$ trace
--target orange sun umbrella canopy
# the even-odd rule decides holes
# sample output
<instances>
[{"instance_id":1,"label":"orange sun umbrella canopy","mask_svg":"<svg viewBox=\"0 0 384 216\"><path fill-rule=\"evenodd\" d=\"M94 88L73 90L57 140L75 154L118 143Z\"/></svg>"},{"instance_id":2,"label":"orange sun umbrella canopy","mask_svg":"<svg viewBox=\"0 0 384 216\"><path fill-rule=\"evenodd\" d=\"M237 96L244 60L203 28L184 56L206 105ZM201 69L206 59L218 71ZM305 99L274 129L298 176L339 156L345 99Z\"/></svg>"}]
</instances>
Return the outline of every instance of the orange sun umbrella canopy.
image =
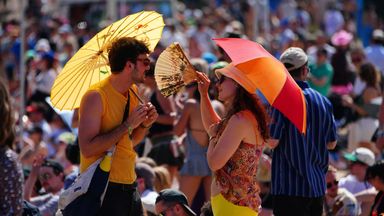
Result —
<instances>
[{"instance_id":1,"label":"orange sun umbrella canopy","mask_svg":"<svg viewBox=\"0 0 384 216\"><path fill-rule=\"evenodd\" d=\"M305 133L306 129L306 105L304 96L301 89L290 75L282 63L274 57L259 44L245 39L235 38L222 38L218 39L213 39L226 53L231 58L232 62L231 64L235 66L236 70L242 78L247 83L246 88L252 92L260 91L271 105L277 109L296 126L301 133Z\"/></svg>"}]
</instances>

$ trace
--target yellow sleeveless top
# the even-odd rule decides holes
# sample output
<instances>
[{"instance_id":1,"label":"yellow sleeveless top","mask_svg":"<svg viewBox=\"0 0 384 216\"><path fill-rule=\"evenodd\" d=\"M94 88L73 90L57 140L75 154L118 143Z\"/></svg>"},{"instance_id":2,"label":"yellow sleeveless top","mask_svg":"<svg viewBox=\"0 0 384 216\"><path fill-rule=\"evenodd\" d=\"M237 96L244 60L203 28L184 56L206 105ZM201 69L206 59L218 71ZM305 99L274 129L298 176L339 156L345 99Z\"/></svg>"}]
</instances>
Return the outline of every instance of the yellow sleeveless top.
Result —
<instances>
[{"instance_id":1,"label":"yellow sleeveless top","mask_svg":"<svg viewBox=\"0 0 384 216\"><path fill-rule=\"evenodd\" d=\"M107 78L89 88L88 91L97 91L101 96L103 107L103 111L102 115L100 133L105 133L112 130L121 124L126 104L128 98L123 95L114 89ZM136 152L134 151L132 142L127 133L120 140L117 145L112 161L109 180L116 183L131 184L136 180L136 175L134 171L134 168L136 156ZM104 155L103 152L102 154L86 158L81 153L80 162L80 172L86 170L91 164ZM130 113L139 103L137 97L130 90ZM137 92L137 86L133 85L131 89Z\"/></svg>"}]
</instances>

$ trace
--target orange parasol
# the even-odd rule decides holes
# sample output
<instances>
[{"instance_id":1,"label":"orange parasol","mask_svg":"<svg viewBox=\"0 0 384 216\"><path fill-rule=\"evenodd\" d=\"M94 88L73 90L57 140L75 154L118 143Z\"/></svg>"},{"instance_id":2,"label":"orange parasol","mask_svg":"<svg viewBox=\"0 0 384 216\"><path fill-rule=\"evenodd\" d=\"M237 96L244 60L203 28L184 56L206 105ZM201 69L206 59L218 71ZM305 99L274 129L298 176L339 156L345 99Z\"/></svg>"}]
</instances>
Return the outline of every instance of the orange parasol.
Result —
<instances>
[{"instance_id":1,"label":"orange parasol","mask_svg":"<svg viewBox=\"0 0 384 216\"><path fill-rule=\"evenodd\" d=\"M239 83L250 92L256 92L258 89L263 94L268 102L285 116L298 128L300 132L305 133L306 129L306 105L304 96L301 89L290 75L282 63L275 58L260 45L259 44L248 40L237 38L222 38L218 39L213 39L228 55L231 58L235 73L232 72L237 79L242 81Z\"/></svg>"}]
</instances>

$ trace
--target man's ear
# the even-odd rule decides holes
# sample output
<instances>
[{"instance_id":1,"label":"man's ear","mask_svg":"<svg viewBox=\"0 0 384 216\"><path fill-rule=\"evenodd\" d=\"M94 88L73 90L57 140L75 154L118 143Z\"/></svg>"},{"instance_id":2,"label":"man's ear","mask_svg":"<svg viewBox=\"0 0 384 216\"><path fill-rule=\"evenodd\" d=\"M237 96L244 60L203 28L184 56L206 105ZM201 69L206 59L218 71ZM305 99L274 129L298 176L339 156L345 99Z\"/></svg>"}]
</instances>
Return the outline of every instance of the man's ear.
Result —
<instances>
[{"instance_id":1,"label":"man's ear","mask_svg":"<svg viewBox=\"0 0 384 216\"><path fill-rule=\"evenodd\" d=\"M126 63L126 68L127 66L130 70L133 66L132 62L128 61Z\"/></svg>"},{"instance_id":2,"label":"man's ear","mask_svg":"<svg viewBox=\"0 0 384 216\"><path fill-rule=\"evenodd\" d=\"M184 211L183 208L180 203L177 203L174 207L176 213L179 213L180 211L180 213Z\"/></svg>"},{"instance_id":3,"label":"man's ear","mask_svg":"<svg viewBox=\"0 0 384 216\"><path fill-rule=\"evenodd\" d=\"M301 74L302 77L306 78L308 74L309 71L305 68L307 67L302 67Z\"/></svg>"},{"instance_id":4,"label":"man's ear","mask_svg":"<svg viewBox=\"0 0 384 216\"><path fill-rule=\"evenodd\" d=\"M145 182L144 178L138 177L137 176L136 182L137 180L137 184L144 183L145 183Z\"/></svg>"}]
</instances>

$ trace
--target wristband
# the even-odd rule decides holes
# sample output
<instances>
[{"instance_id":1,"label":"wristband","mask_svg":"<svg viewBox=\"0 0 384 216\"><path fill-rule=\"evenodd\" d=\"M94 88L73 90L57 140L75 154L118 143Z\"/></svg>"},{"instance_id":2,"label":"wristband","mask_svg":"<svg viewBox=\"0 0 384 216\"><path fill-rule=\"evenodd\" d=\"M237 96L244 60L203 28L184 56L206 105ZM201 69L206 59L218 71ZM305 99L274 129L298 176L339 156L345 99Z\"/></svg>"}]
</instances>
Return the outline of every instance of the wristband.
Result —
<instances>
[{"instance_id":1,"label":"wristband","mask_svg":"<svg viewBox=\"0 0 384 216\"><path fill-rule=\"evenodd\" d=\"M128 134L130 137L133 131L133 128L130 126L128 122L125 122L123 123L127 130L128 132Z\"/></svg>"}]
</instances>

